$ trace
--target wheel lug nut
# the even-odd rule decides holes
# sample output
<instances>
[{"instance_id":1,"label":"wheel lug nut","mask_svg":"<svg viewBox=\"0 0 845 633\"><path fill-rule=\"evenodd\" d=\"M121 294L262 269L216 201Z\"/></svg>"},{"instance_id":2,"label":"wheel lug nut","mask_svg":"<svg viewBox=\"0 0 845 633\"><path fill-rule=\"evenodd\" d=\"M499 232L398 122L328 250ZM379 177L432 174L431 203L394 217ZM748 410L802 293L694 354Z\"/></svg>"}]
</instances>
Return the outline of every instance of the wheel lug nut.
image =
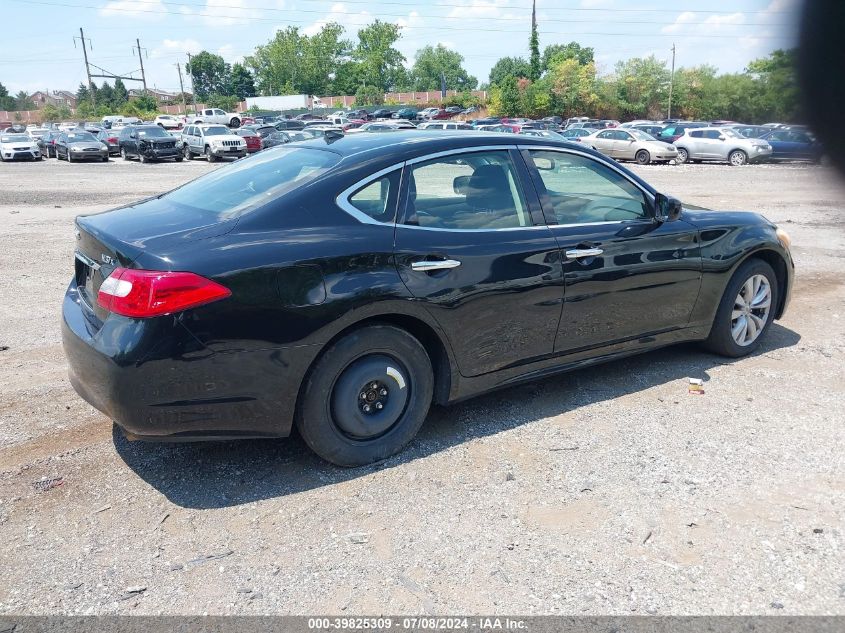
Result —
<instances>
[{"instance_id":1,"label":"wheel lug nut","mask_svg":"<svg viewBox=\"0 0 845 633\"><path fill-rule=\"evenodd\" d=\"M383 404L380 402L379 402L374 405L377 407L375 408L379 410L383 409Z\"/></svg>"},{"instance_id":2,"label":"wheel lug nut","mask_svg":"<svg viewBox=\"0 0 845 633\"><path fill-rule=\"evenodd\" d=\"M366 393L362 392L361 392L359 396L361 399L365 399L366 397Z\"/></svg>"},{"instance_id":3,"label":"wheel lug nut","mask_svg":"<svg viewBox=\"0 0 845 633\"><path fill-rule=\"evenodd\" d=\"M379 385L375 382L374 382L370 384L371 389L376 389L378 386Z\"/></svg>"},{"instance_id":4,"label":"wheel lug nut","mask_svg":"<svg viewBox=\"0 0 845 633\"><path fill-rule=\"evenodd\" d=\"M371 407L369 404L365 404L363 407L363 411L367 413L368 413L371 411Z\"/></svg>"},{"instance_id":5,"label":"wheel lug nut","mask_svg":"<svg viewBox=\"0 0 845 633\"><path fill-rule=\"evenodd\" d=\"M380 395L382 396L386 396L387 394L387 390L383 388L380 391Z\"/></svg>"}]
</instances>

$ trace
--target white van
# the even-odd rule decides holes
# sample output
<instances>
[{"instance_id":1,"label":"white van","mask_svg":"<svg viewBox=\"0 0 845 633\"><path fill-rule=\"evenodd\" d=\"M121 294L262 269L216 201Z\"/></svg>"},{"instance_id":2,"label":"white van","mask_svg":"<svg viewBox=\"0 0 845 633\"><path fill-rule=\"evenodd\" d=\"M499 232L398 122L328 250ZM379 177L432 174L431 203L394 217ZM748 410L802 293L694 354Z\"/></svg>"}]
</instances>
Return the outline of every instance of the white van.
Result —
<instances>
[{"instance_id":1,"label":"white van","mask_svg":"<svg viewBox=\"0 0 845 633\"><path fill-rule=\"evenodd\" d=\"M111 115L102 117L103 126L108 129L119 127L123 127L127 125L137 124L141 122L139 118L119 115Z\"/></svg>"}]
</instances>

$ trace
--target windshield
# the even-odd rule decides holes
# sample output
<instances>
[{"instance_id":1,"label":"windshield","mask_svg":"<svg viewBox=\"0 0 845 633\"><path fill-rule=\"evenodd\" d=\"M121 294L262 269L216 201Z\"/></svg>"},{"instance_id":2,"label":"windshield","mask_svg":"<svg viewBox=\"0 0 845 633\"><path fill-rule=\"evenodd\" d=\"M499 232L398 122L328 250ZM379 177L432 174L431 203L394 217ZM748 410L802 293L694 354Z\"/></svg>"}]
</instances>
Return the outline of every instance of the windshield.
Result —
<instances>
[{"instance_id":1,"label":"windshield","mask_svg":"<svg viewBox=\"0 0 845 633\"><path fill-rule=\"evenodd\" d=\"M232 134L227 127L221 126L216 126L214 127L209 127L204 129L204 135L207 136L228 135Z\"/></svg>"},{"instance_id":2,"label":"windshield","mask_svg":"<svg viewBox=\"0 0 845 633\"><path fill-rule=\"evenodd\" d=\"M0 142L5 143L32 142L32 139L30 137L24 134L15 134L13 135L5 135L0 138Z\"/></svg>"},{"instance_id":3,"label":"windshield","mask_svg":"<svg viewBox=\"0 0 845 633\"><path fill-rule=\"evenodd\" d=\"M196 210L221 220L235 217L265 204L287 192L316 178L334 166L341 158L333 152L306 148L292 148L283 146L278 148L259 153L251 158L239 161L201 177L163 196L162 200Z\"/></svg>"},{"instance_id":4,"label":"windshield","mask_svg":"<svg viewBox=\"0 0 845 633\"><path fill-rule=\"evenodd\" d=\"M642 141L650 141L657 140L654 137L642 131L634 129L629 129L628 132L636 139Z\"/></svg>"},{"instance_id":5,"label":"windshield","mask_svg":"<svg viewBox=\"0 0 845 633\"><path fill-rule=\"evenodd\" d=\"M137 130L138 136L141 138L157 138L170 137L170 134L169 134L161 128L157 126L153 127L147 128L142 128Z\"/></svg>"},{"instance_id":6,"label":"windshield","mask_svg":"<svg viewBox=\"0 0 845 633\"><path fill-rule=\"evenodd\" d=\"M92 141L96 141L96 138L91 133L87 132L68 132L67 137L69 142L77 142Z\"/></svg>"}]
</instances>

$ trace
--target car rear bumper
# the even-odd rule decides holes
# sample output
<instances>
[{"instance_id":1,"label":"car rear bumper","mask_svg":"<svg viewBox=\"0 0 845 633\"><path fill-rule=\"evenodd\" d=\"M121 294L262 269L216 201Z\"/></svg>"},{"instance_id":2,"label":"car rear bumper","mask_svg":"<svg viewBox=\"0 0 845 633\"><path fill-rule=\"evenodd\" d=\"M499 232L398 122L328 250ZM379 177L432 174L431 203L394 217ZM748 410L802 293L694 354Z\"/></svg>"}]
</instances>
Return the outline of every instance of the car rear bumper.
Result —
<instances>
[{"instance_id":1,"label":"car rear bumper","mask_svg":"<svg viewBox=\"0 0 845 633\"><path fill-rule=\"evenodd\" d=\"M316 352L308 346L303 347L217 353L205 346L184 326L179 318L133 319L112 316L97 324L72 282L65 295L62 312L62 338L72 386L81 397L128 432L139 437L166 440L199 439L218 439L224 437L282 437L290 434L300 381Z\"/></svg>"}]
</instances>

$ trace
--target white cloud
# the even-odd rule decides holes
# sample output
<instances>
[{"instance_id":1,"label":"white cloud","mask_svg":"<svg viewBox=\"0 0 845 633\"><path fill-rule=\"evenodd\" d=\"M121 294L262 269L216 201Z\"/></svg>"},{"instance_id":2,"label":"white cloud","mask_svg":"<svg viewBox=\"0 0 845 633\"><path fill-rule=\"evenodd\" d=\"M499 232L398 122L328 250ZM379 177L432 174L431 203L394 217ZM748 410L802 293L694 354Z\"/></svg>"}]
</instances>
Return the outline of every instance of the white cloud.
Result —
<instances>
[{"instance_id":1,"label":"white cloud","mask_svg":"<svg viewBox=\"0 0 845 633\"><path fill-rule=\"evenodd\" d=\"M745 23L745 14L737 11L736 13L724 15L713 15L707 18L704 22L704 24L711 25L733 25Z\"/></svg>"},{"instance_id":2,"label":"white cloud","mask_svg":"<svg viewBox=\"0 0 845 633\"><path fill-rule=\"evenodd\" d=\"M113 0L102 7L99 12L101 16L108 17L132 17L140 19L155 20L159 20L165 17L166 8L161 0Z\"/></svg>"},{"instance_id":3,"label":"white cloud","mask_svg":"<svg viewBox=\"0 0 845 633\"><path fill-rule=\"evenodd\" d=\"M334 3L328 14L302 29L303 34L310 36L316 35L327 24L331 22L336 22L347 28L351 33L355 33L361 27L373 19L372 14L365 10L355 13L350 12L345 4L341 3Z\"/></svg>"},{"instance_id":4,"label":"white cloud","mask_svg":"<svg viewBox=\"0 0 845 633\"><path fill-rule=\"evenodd\" d=\"M580 5L583 8L599 8L608 6L612 4L612 0L581 0Z\"/></svg>"},{"instance_id":5,"label":"white cloud","mask_svg":"<svg viewBox=\"0 0 845 633\"><path fill-rule=\"evenodd\" d=\"M225 61L231 64L240 63L244 60L244 56L235 52L234 47L230 42L217 49L217 54L224 58Z\"/></svg>"},{"instance_id":6,"label":"white cloud","mask_svg":"<svg viewBox=\"0 0 845 633\"><path fill-rule=\"evenodd\" d=\"M203 50L199 42L193 39L173 40L165 39L160 46L153 49L150 56L154 58L168 57L176 55L183 55L187 53L195 54Z\"/></svg>"},{"instance_id":7,"label":"white cloud","mask_svg":"<svg viewBox=\"0 0 845 633\"><path fill-rule=\"evenodd\" d=\"M667 34L700 35L736 34L737 30L733 27L744 24L746 20L745 13L737 12L729 14L719 14L711 15L702 21L694 12L686 11L678 15L674 23L663 27L660 31Z\"/></svg>"},{"instance_id":8,"label":"white cloud","mask_svg":"<svg viewBox=\"0 0 845 633\"><path fill-rule=\"evenodd\" d=\"M678 15L674 23L670 25L665 26L660 30L664 33L672 33L679 32L684 26L694 22L697 16L691 12L687 11Z\"/></svg>"}]
</instances>

